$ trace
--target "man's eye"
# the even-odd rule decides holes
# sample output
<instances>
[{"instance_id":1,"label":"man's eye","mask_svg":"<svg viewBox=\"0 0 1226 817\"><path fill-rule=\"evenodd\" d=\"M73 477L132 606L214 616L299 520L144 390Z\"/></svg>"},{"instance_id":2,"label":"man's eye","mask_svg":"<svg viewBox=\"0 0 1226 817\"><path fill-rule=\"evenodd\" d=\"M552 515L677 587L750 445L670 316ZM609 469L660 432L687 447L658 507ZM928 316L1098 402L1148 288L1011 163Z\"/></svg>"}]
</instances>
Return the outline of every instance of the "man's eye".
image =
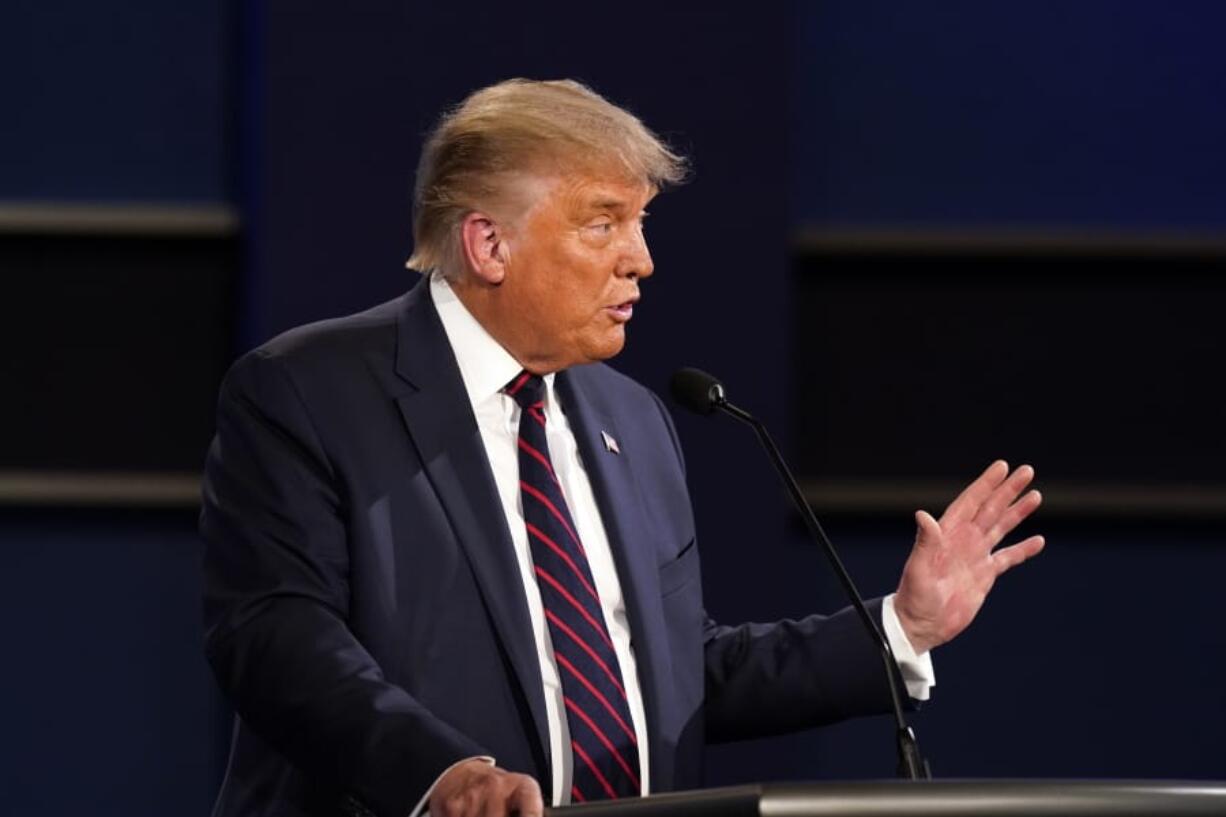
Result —
<instances>
[{"instance_id":1,"label":"man's eye","mask_svg":"<svg viewBox=\"0 0 1226 817\"><path fill-rule=\"evenodd\" d=\"M613 225L612 222L601 222L589 225L589 229L599 235L605 235L611 233L613 229Z\"/></svg>"}]
</instances>

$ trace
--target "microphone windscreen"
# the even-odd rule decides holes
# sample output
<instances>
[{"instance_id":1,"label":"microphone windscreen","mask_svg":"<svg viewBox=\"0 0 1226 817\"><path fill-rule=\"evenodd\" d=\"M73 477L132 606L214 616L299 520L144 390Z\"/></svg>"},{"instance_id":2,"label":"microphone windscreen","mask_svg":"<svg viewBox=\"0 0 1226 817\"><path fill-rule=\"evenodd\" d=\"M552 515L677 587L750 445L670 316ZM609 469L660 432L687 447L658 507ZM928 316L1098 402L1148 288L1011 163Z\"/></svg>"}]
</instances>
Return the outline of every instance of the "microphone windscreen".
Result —
<instances>
[{"instance_id":1,"label":"microphone windscreen","mask_svg":"<svg viewBox=\"0 0 1226 817\"><path fill-rule=\"evenodd\" d=\"M673 399L682 406L696 413L705 415L713 412L716 407L717 401L722 395L722 385L715 377L698 369L686 367L674 372L670 382L670 389Z\"/></svg>"}]
</instances>

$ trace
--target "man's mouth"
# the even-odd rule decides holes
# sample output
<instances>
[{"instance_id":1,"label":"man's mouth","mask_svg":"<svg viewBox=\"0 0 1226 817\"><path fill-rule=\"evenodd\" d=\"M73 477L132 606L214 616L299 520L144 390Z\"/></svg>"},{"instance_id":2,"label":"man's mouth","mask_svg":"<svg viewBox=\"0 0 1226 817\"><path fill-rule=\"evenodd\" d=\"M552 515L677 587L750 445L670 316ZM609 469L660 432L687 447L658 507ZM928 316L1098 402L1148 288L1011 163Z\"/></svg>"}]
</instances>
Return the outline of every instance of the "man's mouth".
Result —
<instances>
[{"instance_id":1,"label":"man's mouth","mask_svg":"<svg viewBox=\"0 0 1226 817\"><path fill-rule=\"evenodd\" d=\"M632 318L634 305L639 299L635 298L613 306L606 308L615 321L622 323L628 322Z\"/></svg>"}]
</instances>

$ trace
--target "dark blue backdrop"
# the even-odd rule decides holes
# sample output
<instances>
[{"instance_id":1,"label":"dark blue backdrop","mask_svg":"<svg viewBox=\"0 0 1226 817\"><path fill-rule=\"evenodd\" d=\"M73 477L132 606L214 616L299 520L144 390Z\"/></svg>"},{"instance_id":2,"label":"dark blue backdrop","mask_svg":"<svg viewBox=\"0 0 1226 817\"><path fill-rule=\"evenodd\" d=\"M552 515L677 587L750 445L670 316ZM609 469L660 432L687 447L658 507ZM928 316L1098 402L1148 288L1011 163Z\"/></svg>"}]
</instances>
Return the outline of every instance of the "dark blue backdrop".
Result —
<instances>
[{"instance_id":1,"label":"dark blue backdrop","mask_svg":"<svg viewBox=\"0 0 1226 817\"><path fill-rule=\"evenodd\" d=\"M1226 13L1219 4L1199 0L1171 5L1101 1L997 4L958 0L922 4L863 2L796 2L796 130L806 148L793 155L793 199L798 216L805 221L853 226L1042 227L1057 233L1090 230L1221 231L1226 224L1226 156L1220 146L1226 142L1226 61L1215 43Z\"/></svg>"}]
</instances>

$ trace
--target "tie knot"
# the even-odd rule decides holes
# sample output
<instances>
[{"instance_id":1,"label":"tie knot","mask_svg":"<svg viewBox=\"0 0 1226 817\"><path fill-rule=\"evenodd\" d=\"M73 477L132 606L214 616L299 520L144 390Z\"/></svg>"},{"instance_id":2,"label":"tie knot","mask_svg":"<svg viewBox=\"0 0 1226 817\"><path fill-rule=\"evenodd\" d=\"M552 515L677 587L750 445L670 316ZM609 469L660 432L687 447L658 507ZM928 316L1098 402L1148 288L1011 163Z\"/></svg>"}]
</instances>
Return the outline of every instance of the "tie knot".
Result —
<instances>
[{"instance_id":1,"label":"tie knot","mask_svg":"<svg viewBox=\"0 0 1226 817\"><path fill-rule=\"evenodd\" d=\"M543 402L545 391L545 383L542 377L523 370L502 390L514 399L523 410L533 406L540 406Z\"/></svg>"}]
</instances>

